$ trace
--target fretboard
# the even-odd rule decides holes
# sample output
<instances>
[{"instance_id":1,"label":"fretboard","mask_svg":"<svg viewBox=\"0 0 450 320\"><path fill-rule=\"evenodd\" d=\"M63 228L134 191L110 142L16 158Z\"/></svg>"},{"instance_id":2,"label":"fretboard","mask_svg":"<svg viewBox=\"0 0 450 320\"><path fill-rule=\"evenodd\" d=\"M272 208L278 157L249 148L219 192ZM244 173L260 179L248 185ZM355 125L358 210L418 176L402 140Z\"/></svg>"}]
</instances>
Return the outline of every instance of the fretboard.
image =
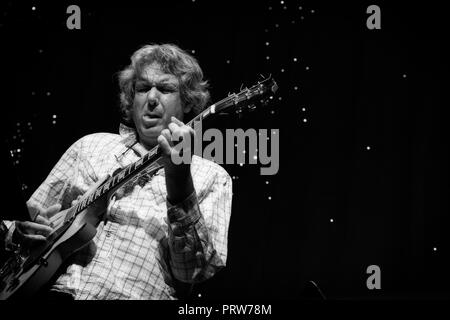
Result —
<instances>
[{"instance_id":1,"label":"fretboard","mask_svg":"<svg viewBox=\"0 0 450 320\"><path fill-rule=\"evenodd\" d=\"M142 171L152 165L161 157L161 152L157 145L153 148L138 161L124 168L109 178L95 190L78 202L75 208L66 220L72 218L76 215L84 210L98 200L104 197L108 194L111 194ZM232 94L210 106L186 124L195 130L197 135L202 133L197 131L202 127L197 125L210 116L232 106L236 112L242 111L236 106L240 106L242 102L261 96L266 92L273 93L277 90L277 86L274 80L270 77L250 88L247 88L236 94Z\"/></svg>"},{"instance_id":2,"label":"fretboard","mask_svg":"<svg viewBox=\"0 0 450 320\"><path fill-rule=\"evenodd\" d=\"M86 198L79 201L76 206L73 215L76 215L91 205L98 200L106 195L114 192L124 184L133 178L138 174L161 158L161 152L157 145L153 148L139 160L132 164L115 173L115 175L109 178ZM211 108L215 109L213 104L189 122L187 124L195 130L198 128L197 123L212 114Z\"/></svg>"}]
</instances>

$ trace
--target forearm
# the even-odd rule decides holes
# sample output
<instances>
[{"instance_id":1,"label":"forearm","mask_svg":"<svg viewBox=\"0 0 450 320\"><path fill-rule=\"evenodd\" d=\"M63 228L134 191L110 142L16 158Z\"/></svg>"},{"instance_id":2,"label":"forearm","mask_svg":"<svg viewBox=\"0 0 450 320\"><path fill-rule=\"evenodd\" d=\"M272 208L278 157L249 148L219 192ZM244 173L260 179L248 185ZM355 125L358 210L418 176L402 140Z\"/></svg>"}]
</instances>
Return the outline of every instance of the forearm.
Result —
<instances>
[{"instance_id":1,"label":"forearm","mask_svg":"<svg viewBox=\"0 0 450 320\"><path fill-rule=\"evenodd\" d=\"M178 204L173 206L168 202L169 242L170 265L173 275L177 280L190 283L200 281L204 279L203 273L205 272L209 264L216 254L214 249L203 217L200 211L195 192Z\"/></svg>"},{"instance_id":2,"label":"forearm","mask_svg":"<svg viewBox=\"0 0 450 320\"><path fill-rule=\"evenodd\" d=\"M165 170L166 184L168 198L168 202L176 204L181 202L195 192L193 181L189 165L182 164L178 166L175 166L169 170Z\"/></svg>"}]
</instances>

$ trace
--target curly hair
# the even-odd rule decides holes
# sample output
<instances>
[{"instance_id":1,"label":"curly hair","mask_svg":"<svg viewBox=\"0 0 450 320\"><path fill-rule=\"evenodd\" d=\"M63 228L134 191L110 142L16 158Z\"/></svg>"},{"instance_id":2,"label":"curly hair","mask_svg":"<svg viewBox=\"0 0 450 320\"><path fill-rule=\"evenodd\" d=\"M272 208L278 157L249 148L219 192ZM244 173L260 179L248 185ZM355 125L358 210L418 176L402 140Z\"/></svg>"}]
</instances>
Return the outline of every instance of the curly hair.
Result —
<instances>
[{"instance_id":1,"label":"curly hair","mask_svg":"<svg viewBox=\"0 0 450 320\"><path fill-rule=\"evenodd\" d=\"M141 74L145 67L155 62L159 64L163 72L175 75L179 82L180 98L184 106L188 106L192 107L192 112L195 116L202 111L208 102L210 97L208 89L208 81L203 80L203 73L196 59L185 51L173 44L150 44L142 47L135 52L131 57L131 64L119 72L120 104L120 109L124 122L128 124L132 124L130 112L133 105L135 84L136 80Z\"/></svg>"}]
</instances>

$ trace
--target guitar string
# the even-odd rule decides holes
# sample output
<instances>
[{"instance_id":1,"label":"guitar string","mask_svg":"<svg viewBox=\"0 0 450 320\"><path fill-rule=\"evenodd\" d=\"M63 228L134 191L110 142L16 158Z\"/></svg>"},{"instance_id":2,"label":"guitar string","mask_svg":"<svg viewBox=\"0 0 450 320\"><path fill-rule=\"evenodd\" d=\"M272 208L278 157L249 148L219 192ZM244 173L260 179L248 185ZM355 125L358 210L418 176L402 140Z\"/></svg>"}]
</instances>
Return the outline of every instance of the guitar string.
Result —
<instances>
[{"instance_id":1,"label":"guitar string","mask_svg":"<svg viewBox=\"0 0 450 320\"><path fill-rule=\"evenodd\" d=\"M205 115L210 115L208 114L212 111L212 107L219 109L213 111L220 111L220 108L225 106L229 103L234 101L235 106L236 105L248 99L252 98L255 91L260 91L257 89L262 87L260 86L266 81L262 81L262 82L249 88L242 90L237 94L232 94L225 98L213 104L208 107L186 124L192 128L197 132L198 127L195 127L197 121L202 122ZM118 157L115 155L116 160L119 164L122 170L125 168L121 161L127 152L135 148L131 148L138 143L137 139L131 146L128 146L126 150ZM131 175L139 168L134 168L127 176ZM158 147L155 147L146 154L152 153ZM146 164L145 165L143 161L143 165L147 166L150 164ZM145 155L140 155L142 159ZM159 159L154 159L153 163ZM75 211L73 215L77 215ZM62 196L63 193L59 195ZM271 79L270 78L265 80Z\"/></svg>"}]
</instances>

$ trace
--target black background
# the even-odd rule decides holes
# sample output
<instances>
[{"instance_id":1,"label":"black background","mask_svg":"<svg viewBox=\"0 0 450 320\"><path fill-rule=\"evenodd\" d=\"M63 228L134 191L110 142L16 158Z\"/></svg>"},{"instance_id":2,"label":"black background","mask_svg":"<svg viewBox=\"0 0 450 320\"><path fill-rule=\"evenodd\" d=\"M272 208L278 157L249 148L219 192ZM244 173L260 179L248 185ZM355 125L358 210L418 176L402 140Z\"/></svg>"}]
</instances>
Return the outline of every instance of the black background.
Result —
<instances>
[{"instance_id":1,"label":"black background","mask_svg":"<svg viewBox=\"0 0 450 320\"><path fill-rule=\"evenodd\" d=\"M194 52L211 84L212 101L217 101L244 85L253 85L260 73L273 75L280 87L274 103L240 119L235 116L221 116L209 125L222 128L280 129L280 170L276 176L260 176L258 165L223 165L234 179L233 210L229 233L228 266L210 281L196 288L202 299L237 298L299 299L305 297L305 283L313 279L328 298L441 298L450 296L449 266L449 158L447 114L448 100L448 35L444 8L430 2L420 5L405 3L365 2L350 4L300 1L225 2L211 4L204 0L177 2L128 1L117 4L95 4L85 1L46 3L41 1L3 2L0 29L2 34L3 128L11 150L22 149L15 154L16 168L26 199L43 180L64 151L81 136L95 132L117 132L119 123L117 73L128 64L130 55L143 44L171 42ZM367 7L375 3L381 7L381 31L366 28ZM75 3L81 7L81 30L68 30L66 7ZM381 290L367 290L368 265L378 265L381 269Z\"/></svg>"}]
</instances>

